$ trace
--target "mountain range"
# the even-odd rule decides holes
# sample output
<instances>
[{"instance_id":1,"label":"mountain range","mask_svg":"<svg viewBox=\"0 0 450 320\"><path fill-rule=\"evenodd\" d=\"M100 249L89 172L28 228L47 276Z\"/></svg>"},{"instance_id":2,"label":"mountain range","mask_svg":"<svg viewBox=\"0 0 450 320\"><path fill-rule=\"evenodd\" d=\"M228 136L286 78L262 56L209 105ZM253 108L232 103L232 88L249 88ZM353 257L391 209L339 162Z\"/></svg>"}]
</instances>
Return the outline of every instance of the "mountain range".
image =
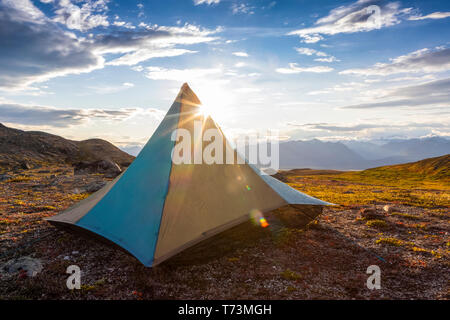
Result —
<instances>
[{"instance_id":1,"label":"mountain range","mask_svg":"<svg viewBox=\"0 0 450 320\"><path fill-rule=\"evenodd\" d=\"M134 159L134 157L121 150L112 144L102 139L91 139L80 141L71 140L55 135L38 131L25 131L7 127L0 123L0 167L5 168L13 168L18 166L22 166L26 163L31 166L39 164L43 162L48 163L55 163L59 162L74 163L82 161L86 161L111 160L123 167L128 166Z\"/></svg>"},{"instance_id":2,"label":"mountain range","mask_svg":"<svg viewBox=\"0 0 450 320\"><path fill-rule=\"evenodd\" d=\"M430 137L418 139L401 139L382 141L345 141L329 142L316 139L305 141L286 141L279 144L280 169L306 168L345 170L360 170L387 165L391 165L415 161L450 154L450 140L442 137ZM124 168L133 161L135 157L124 151L137 155L140 150L140 146L133 146L125 150L121 150L112 144L102 139L90 139L82 141L69 140L59 136L37 131L25 131L7 127L0 123L0 167L14 167L24 161L35 162L58 162L62 161L72 163L83 161L112 160Z\"/></svg>"},{"instance_id":3,"label":"mountain range","mask_svg":"<svg viewBox=\"0 0 450 320\"><path fill-rule=\"evenodd\" d=\"M305 168L324 169L347 170L360 170L387 165L391 165L421 160L427 158L435 157L445 155L450 153L450 140L440 137L428 137L430 138L396 140L382 141L345 141L329 142L316 139L304 141L300 140L294 141L286 141L279 144L280 169L286 169Z\"/></svg>"}]
</instances>

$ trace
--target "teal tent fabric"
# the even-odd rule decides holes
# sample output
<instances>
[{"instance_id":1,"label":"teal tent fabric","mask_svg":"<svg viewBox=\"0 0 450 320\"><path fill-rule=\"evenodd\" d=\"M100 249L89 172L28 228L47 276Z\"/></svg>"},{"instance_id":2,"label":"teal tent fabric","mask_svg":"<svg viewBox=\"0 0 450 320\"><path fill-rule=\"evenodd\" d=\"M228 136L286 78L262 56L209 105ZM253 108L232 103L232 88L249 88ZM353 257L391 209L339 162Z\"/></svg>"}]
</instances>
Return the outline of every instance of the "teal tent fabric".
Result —
<instances>
[{"instance_id":1,"label":"teal tent fabric","mask_svg":"<svg viewBox=\"0 0 450 320\"><path fill-rule=\"evenodd\" d=\"M171 140L171 133L177 128L179 116L180 102L175 101L167 115L138 156L123 175L106 195L99 201L97 205L76 223L76 225L96 233L118 244L136 257L146 266L152 265L165 199L168 189L170 172L172 164L171 153L175 142Z\"/></svg>"}]
</instances>

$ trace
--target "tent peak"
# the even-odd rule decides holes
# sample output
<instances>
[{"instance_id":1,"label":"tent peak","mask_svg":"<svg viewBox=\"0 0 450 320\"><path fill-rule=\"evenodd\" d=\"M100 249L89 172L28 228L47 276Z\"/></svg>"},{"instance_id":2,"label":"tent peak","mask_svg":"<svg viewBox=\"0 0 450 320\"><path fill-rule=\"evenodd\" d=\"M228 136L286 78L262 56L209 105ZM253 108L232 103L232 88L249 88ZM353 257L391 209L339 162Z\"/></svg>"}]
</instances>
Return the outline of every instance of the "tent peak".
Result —
<instances>
[{"instance_id":1,"label":"tent peak","mask_svg":"<svg viewBox=\"0 0 450 320\"><path fill-rule=\"evenodd\" d=\"M181 102L197 106L202 104L201 103L201 102L197 96L192 90L189 86L187 82L185 82L181 87L180 91L178 95L177 100L180 100Z\"/></svg>"}]
</instances>

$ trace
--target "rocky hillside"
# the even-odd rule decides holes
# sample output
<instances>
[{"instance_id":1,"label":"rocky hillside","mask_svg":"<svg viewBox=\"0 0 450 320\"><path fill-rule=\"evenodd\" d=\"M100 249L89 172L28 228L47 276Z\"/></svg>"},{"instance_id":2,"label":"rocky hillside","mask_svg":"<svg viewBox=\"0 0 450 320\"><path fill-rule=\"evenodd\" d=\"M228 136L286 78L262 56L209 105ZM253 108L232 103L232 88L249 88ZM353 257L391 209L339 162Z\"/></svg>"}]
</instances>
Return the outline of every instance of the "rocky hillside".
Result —
<instances>
[{"instance_id":1,"label":"rocky hillside","mask_svg":"<svg viewBox=\"0 0 450 320\"><path fill-rule=\"evenodd\" d=\"M6 127L0 123L0 168L8 168L23 167L39 165L43 163L66 163L71 164L83 161L87 161L110 160L124 167L128 166L135 158L105 140L97 139L92 139L81 141L68 140L59 136L43 132L33 131L25 131Z\"/></svg>"}]
</instances>

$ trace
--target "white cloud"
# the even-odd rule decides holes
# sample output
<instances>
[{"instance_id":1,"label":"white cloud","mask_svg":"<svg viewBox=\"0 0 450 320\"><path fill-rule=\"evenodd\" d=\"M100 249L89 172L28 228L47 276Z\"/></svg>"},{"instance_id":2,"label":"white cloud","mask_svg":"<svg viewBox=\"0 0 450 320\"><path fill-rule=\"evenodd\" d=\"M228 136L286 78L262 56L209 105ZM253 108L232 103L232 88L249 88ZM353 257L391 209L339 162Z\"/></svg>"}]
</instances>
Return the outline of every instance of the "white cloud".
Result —
<instances>
[{"instance_id":1,"label":"white cloud","mask_svg":"<svg viewBox=\"0 0 450 320\"><path fill-rule=\"evenodd\" d=\"M197 52L179 47L194 44L205 43L218 39L213 35L223 30L219 28L212 30L189 24L182 26L155 26L148 25L138 30L119 30L115 29L104 32L91 33L85 37L80 37L73 33L66 31L36 7L28 0L0 1L0 30L2 30L2 47L0 54L0 90L18 90L29 89L31 84L46 81L55 77L89 72L102 68L106 65L104 56L112 53L116 54L112 60L107 63L111 65L134 65L145 60L157 57L170 57ZM91 7L102 11L106 2L98 1L88 1ZM59 1L58 3L69 7L70 2ZM77 25L82 29L87 26Z\"/></svg>"},{"instance_id":2,"label":"white cloud","mask_svg":"<svg viewBox=\"0 0 450 320\"><path fill-rule=\"evenodd\" d=\"M299 67L297 63L289 63L289 68L278 68L277 67L276 72L284 74L295 74L304 72L321 73L333 71L334 69L330 67L324 66L304 67L305 68Z\"/></svg>"},{"instance_id":3,"label":"white cloud","mask_svg":"<svg viewBox=\"0 0 450 320\"><path fill-rule=\"evenodd\" d=\"M330 11L328 15L317 20L313 27L300 29L289 32L288 35L298 35L307 43L314 43L323 39L322 35L333 35L341 33L347 33L364 32L391 26L400 23L400 16L409 13L412 9L400 9L400 4L397 2L390 2L385 4L381 1L360 0L350 5L341 6Z\"/></svg>"},{"instance_id":4,"label":"white cloud","mask_svg":"<svg viewBox=\"0 0 450 320\"><path fill-rule=\"evenodd\" d=\"M423 16L412 16L407 19L409 20L416 20L435 19L441 19L445 18L450 17L450 12L436 12Z\"/></svg>"},{"instance_id":5,"label":"white cloud","mask_svg":"<svg viewBox=\"0 0 450 320\"><path fill-rule=\"evenodd\" d=\"M93 119L112 120L117 121L124 120L131 116L139 110L136 108L128 108L115 110L111 109L64 109L46 106L27 105L15 103L0 103L0 122L14 123L28 125L43 125L57 127L64 127L81 124L85 122Z\"/></svg>"},{"instance_id":6,"label":"white cloud","mask_svg":"<svg viewBox=\"0 0 450 320\"><path fill-rule=\"evenodd\" d=\"M114 27L115 26L122 27L129 29L135 29L136 27L132 24L129 22L121 21L117 20L113 22Z\"/></svg>"},{"instance_id":7,"label":"white cloud","mask_svg":"<svg viewBox=\"0 0 450 320\"><path fill-rule=\"evenodd\" d=\"M222 68L212 68L204 69L200 68L188 69L168 69L159 67L155 67L151 66L146 68L145 76L150 79L155 80L168 80L185 82L205 77L206 76L218 74L222 73Z\"/></svg>"},{"instance_id":8,"label":"white cloud","mask_svg":"<svg viewBox=\"0 0 450 320\"><path fill-rule=\"evenodd\" d=\"M171 48L165 49L161 49L157 47L153 48L149 48L137 50L130 53L124 55L107 63L107 65L112 65L116 66L123 65L135 65L139 63L153 58L166 57L173 57L182 55L190 53L195 53L198 51L191 51L193 50Z\"/></svg>"},{"instance_id":9,"label":"white cloud","mask_svg":"<svg viewBox=\"0 0 450 320\"><path fill-rule=\"evenodd\" d=\"M412 76L399 77L386 80L386 81L391 82L397 82L416 81L420 81L431 80L435 80L435 76L433 75L423 75L425 76L420 76L416 77Z\"/></svg>"},{"instance_id":10,"label":"white cloud","mask_svg":"<svg viewBox=\"0 0 450 320\"><path fill-rule=\"evenodd\" d=\"M380 76L384 76L401 73L417 73L421 72L426 73L441 72L450 70L450 49L440 47L433 50L426 48L392 59L390 63L377 63L371 67L367 68L351 69L341 71L340 74L373 75Z\"/></svg>"},{"instance_id":11,"label":"white cloud","mask_svg":"<svg viewBox=\"0 0 450 320\"><path fill-rule=\"evenodd\" d=\"M247 4L243 3L237 4L238 3L233 3L231 7L233 15L234 14L247 14L251 15L254 14L254 7L250 6Z\"/></svg>"},{"instance_id":12,"label":"white cloud","mask_svg":"<svg viewBox=\"0 0 450 320\"><path fill-rule=\"evenodd\" d=\"M140 65L138 65L131 68L134 72L135 71L140 72L144 70L144 67Z\"/></svg>"},{"instance_id":13,"label":"white cloud","mask_svg":"<svg viewBox=\"0 0 450 320\"><path fill-rule=\"evenodd\" d=\"M216 4L220 3L220 0L193 0L195 6L196 5L207 4L207 5Z\"/></svg>"},{"instance_id":14,"label":"white cloud","mask_svg":"<svg viewBox=\"0 0 450 320\"><path fill-rule=\"evenodd\" d=\"M322 58L317 58L313 60L315 61L322 62L326 62L330 63L332 62L341 61L337 59L333 56L328 56L330 57Z\"/></svg>"},{"instance_id":15,"label":"white cloud","mask_svg":"<svg viewBox=\"0 0 450 320\"><path fill-rule=\"evenodd\" d=\"M338 92L346 92L350 91L354 92L358 92L362 87L366 87L367 85L366 83L356 82L347 82L339 84L338 84L326 89L318 90L309 92L308 95L317 95L328 94Z\"/></svg>"},{"instance_id":16,"label":"white cloud","mask_svg":"<svg viewBox=\"0 0 450 320\"><path fill-rule=\"evenodd\" d=\"M245 52L233 52L232 54L239 57L248 57L249 55Z\"/></svg>"},{"instance_id":17,"label":"white cloud","mask_svg":"<svg viewBox=\"0 0 450 320\"><path fill-rule=\"evenodd\" d=\"M377 96L375 101L356 104L343 107L345 109L363 109L386 108L411 107L441 107L446 108L450 107L450 78L437 80L415 85L389 89L385 90L384 94L381 94Z\"/></svg>"},{"instance_id":18,"label":"white cloud","mask_svg":"<svg viewBox=\"0 0 450 320\"><path fill-rule=\"evenodd\" d=\"M306 55L310 56L316 53L317 51L313 49L307 48L295 48L296 51L300 54Z\"/></svg>"},{"instance_id":19,"label":"white cloud","mask_svg":"<svg viewBox=\"0 0 450 320\"><path fill-rule=\"evenodd\" d=\"M327 53L315 50L315 49L300 47L302 48L295 48L296 51L300 54L310 56L314 55L322 58L318 58L314 59L314 61L323 62L331 62L340 61L333 56L327 54Z\"/></svg>"},{"instance_id":20,"label":"white cloud","mask_svg":"<svg viewBox=\"0 0 450 320\"><path fill-rule=\"evenodd\" d=\"M307 43L315 43L321 40L323 40L323 37L321 35L317 34L312 35L306 34L304 34L300 37L304 38L302 40L302 42Z\"/></svg>"},{"instance_id":21,"label":"white cloud","mask_svg":"<svg viewBox=\"0 0 450 320\"><path fill-rule=\"evenodd\" d=\"M95 93L100 94L110 94L120 92L131 88L134 87L134 84L129 82L125 82L120 85L100 85L87 87L90 89L94 91Z\"/></svg>"}]
</instances>

